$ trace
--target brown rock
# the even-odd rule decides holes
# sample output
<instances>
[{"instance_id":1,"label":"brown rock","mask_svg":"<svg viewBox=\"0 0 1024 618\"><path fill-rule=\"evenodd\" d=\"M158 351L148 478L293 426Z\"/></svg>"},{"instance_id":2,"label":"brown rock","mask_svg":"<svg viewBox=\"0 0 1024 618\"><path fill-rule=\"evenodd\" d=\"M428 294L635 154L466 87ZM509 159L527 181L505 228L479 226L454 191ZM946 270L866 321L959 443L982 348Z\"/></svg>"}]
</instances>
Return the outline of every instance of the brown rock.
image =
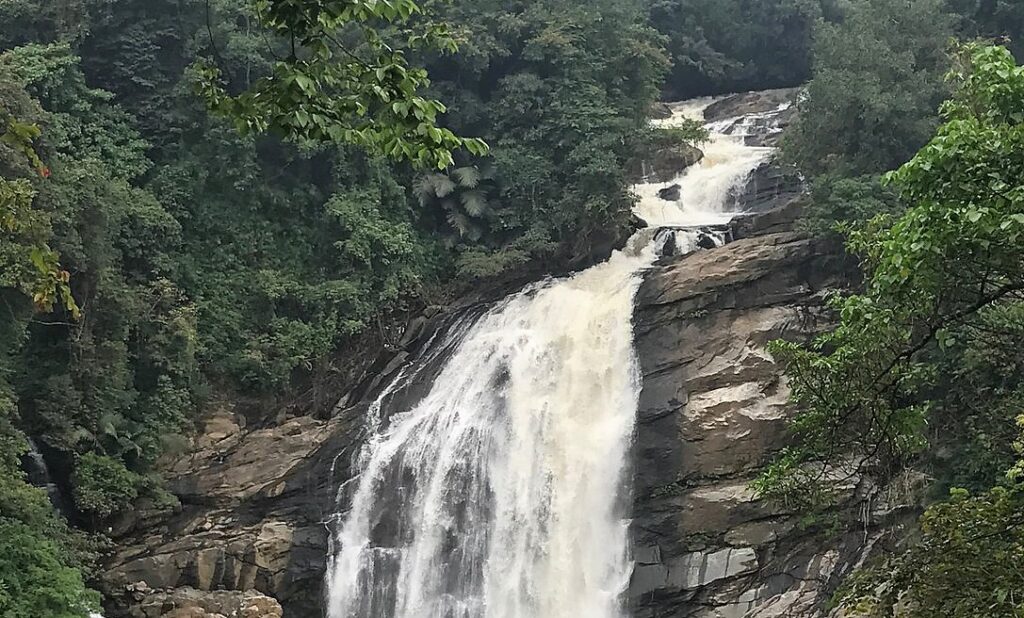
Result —
<instances>
[{"instance_id":1,"label":"brown rock","mask_svg":"<svg viewBox=\"0 0 1024 618\"><path fill-rule=\"evenodd\" d=\"M171 480L170 486L173 492L184 500L199 498L204 502L213 501L229 502L243 500L262 494L268 497L277 497L282 490L280 481L289 477L330 434L331 424L308 417L296 417L272 428L255 430L241 435L233 432L221 440L213 441L206 436L199 441L197 451L175 463L171 469L178 474ZM228 427L235 427L222 418L213 423L219 436Z\"/></svg>"},{"instance_id":2,"label":"brown rock","mask_svg":"<svg viewBox=\"0 0 1024 618\"><path fill-rule=\"evenodd\" d=\"M649 117L655 119L665 119L670 118L673 114L672 108L667 103L661 102L657 102L652 104L649 111Z\"/></svg>"},{"instance_id":3,"label":"brown rock","mask_svg":"<svg viewBox=\"0 0 1024 618\"><path fill-rule=\"evenodd\" d=\"M211 614L198 607L190 607L186 608L179 608L162 615L165 618L226 618L219 614Z\"/></svg>"},{"instance_id":4,"label":"brown rock","mask_svg":"<svg viewBox=\"0 0 1024 618\"><path fill-rule=\"evenodd\" d=\"M131 618L282 618L282 608L275 599L254 591L220 591L208 592L186 587L165 591L148 591L145 597L130 608L125 615Z\"/></svg>"},{"instance_id":5,"label":"brown rock","mask_svg":"<svg viewBox=\"0 0 1024 618\"><path fill-rule=\"evenodd\" d=\"M700 162L704 157L704 153L697 147L683 143L661 146L630 165L628 171L630 178L636 182L670 182L683 173L687 168Z\"/></svg>"},{"instance_id":6,"label":"brown rock","mask_svg":"<svg viewBox=\"0 0 1024 618\"><path fill-rule=\"evenodd\" d=\"M774 338L807 339L830 325L823 303L827 291L847 286L849 267L839 248L792 231L799 205L747 217L734 225L734 243L664 261L649 273L637 297L636 345L644 377L636 434L633 540L640 560L630 588L634 618L670 615L691 618L813 618L829 589L824 583L861 557L863 537L853 534L828 542L800 530L791 515L757 498L750 485L761 467L785 441L785 424L793 412L786 381L765 346Z\"/></svg>"},{"instance_id":7,"label":"brown rock","mask_svg":"<svg viewBox=\"0 0 1024 618\"><path fill-rule=\"evenodd\" d=\"M786 88L772 90L743 93L732 95L717 101L705 109L704 115L706 121L711 122L718 121L745 115L769 112L777 109L781 105L794 102L800 93L801 88Z\"/></svg>"},{"instance_id":8,"label":"brown rock","mask_svg":"<svg viewBox=\"0 0 1024 618\"><path fill-rule=\"evenodd\" d=\"M288 602L300 616L320 606L327 545L323 511L333 495L331 472L336 460L348 462L359 441L357 408L326 422L307 417L293 418L278 426L244 431L244 421L220 409L204 425L206 433L196 439L193 452L169 464L169 485L186 503L182 510L158 527L145 528L132 536L130 527L117 542L119 550L109 557L102 581L105 592L116 600L106 618L137 615L149 618L155 611L151 606L141 614L131 614L139 601L124 589L139 582L148 589L174 590L183 587L202 591L255 589ZM250 612L263 612L267 609L258 603ZM348 474L344 466L337 466L338 474Z\"/></svg>"}]
</instances>

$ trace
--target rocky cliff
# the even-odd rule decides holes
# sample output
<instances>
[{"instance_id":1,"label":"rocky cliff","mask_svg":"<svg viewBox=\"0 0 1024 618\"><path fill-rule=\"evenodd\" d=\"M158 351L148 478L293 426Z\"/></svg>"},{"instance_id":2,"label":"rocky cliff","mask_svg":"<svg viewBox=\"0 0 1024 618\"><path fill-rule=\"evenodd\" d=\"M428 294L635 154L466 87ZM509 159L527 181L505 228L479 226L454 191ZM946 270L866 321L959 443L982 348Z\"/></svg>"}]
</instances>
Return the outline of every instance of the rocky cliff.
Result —
<instances>
[{"instance_id":1,"label":"rocky cliff","mask_svg":"<svg viewBox=\"0 0 1024 618\"><path fill-rule=\"evenodd\" d=\"M636 302L636 343L644 378L634 455L634 520L632 531L636 567L629 595L635 618L689 617L716 618L816 617L827 594L905 512L900 493L877 489L866 479L851 481L846 533L826 537L802 528L798 516L757 500L748 483L785 440L785 423L791 412L786 383L764 346L777 337L806 339L829 325L823 303L826 292L846 284L850 266L837 246L806 237L793 229L800 207L798 179L774 166L765 166L737 199L758 212L733 223L727 246L662 260L649 274ZM115 531L118 550L108 558L101 582L111 601L107 617L275 617L300 618L321 616L321 590L336 494L363 439L363 415L388 378L419 357L419 377L392 397L415 398L446 351L433 350L433 359L421 359L435 334L476 313L480 306L466 304L459 309L413 321L399 347L383 356L360 386L345 396L329 420L300 415L264 426L248 426L245 416L226 404L210 412L188 453L167 464L170 487L183 504L170 518L153 516L143 508ZM722 103L750 109L749 99ZM774 97L761 104L778 106Z\"/></svg>"},{"instance_id":2,"label":"rocky cliff","mask_svg":"<svg viewBox=\"0 0 1024 618\"><path fill-rule=\"evenodd\" d=\"M792 558L800 563L799 570L786 569L794 579L780 582L769 566L777 557L796 527L794 518L759 505L747 484L783 437L788 410L786 385L765 347L770 340L784 336L805 338L828 322L822 311L823 293L840 284L840 257L830 248L776 224L774 231L758 229L721 249L695 253L659 266L649 275L639 294L636 318L637 346L644 378L636 443L634 534L636 567L630 593L638 616L744 616L753 604L830 575L830 566L817 546L797 551Z\"/></svg>"},{"instance_id":3,"label":"rocky cliff","mask_svg":"<svg viewBox=\"0 0 1024 618\"><path fill-rule=\"evenodd\" d=\"M634 557L637 564L629 592L635 618L811 618L824 615L824 604L839 582L913 511L908 484L880 489L868 479L851 479L838 531L827 533L803 527L800 515L757 499L749 484L786 439L785 426L793 411L785 378L766 350L767 342L779 338L806 340L830 324L824 301L829 291L848 287L853 269L836 244L814 239L793 230L801 202L796 199L780 209L742 219L734 224L735 241L722 248L664 261L648 275L637 300L636 343L644 378L635 446Z\"/></svg>"},{"instance_id":4,"label":"rocky cliff","mask_svg":"<svg viewBox=\"0 0 1024 618\"><path fill-rule=\"evenodd\" d=\"M303 415L288 417L289 409L264 416L276 420L263 426L249 427L246 415L226 403L211 409L186 453L166 463L163 470L170 490L180 499L181 507L172 514L149 512L144 505L112 531L117 550L107 557L99 583L107 598L107 617L153 618L164 615L173 618L276 618L281 611L266 609L281 604L285 618L322 616L322 586L329 544L328 532L335 514L339 489L349 479L352 464L365 438L364 419L369 406L392 377L411 364L418 366L416 377L389 395L389 400L399 403L420 397L431 382L448 350L431 344L439 334L476 316L487 304L472 298L446 312L432 312L411 321L397 347L381 353L362 378L344 394L328 420Z\"/></svg>"}]
</instances>

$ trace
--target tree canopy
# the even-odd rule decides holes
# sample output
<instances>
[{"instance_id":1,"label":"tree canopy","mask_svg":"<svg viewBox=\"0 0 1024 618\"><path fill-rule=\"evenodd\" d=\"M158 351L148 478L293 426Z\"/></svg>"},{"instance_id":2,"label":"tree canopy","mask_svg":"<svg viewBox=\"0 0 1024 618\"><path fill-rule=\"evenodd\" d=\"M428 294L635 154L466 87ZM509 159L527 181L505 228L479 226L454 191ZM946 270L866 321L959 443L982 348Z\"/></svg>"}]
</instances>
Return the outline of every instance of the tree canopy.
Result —
<instances>
[{"instance_id":1,"label":"tree canopy","mask_svg":"<svg viewBox=\"0 0 1024 618\"><path fill-rule=\"evenodd\" d=\"M955 96L942 107L943 122L932 139L913 159L885 178L907 207L900 216L880 215L850 234L849 249L861 257L866 280L863 292L833 300L840 324L809 346L777 341L772 352L786 363L800 415L792 425L796 443L766 472L757 485L765 495L811 507L829 505L838 483L862 472L884 479L905 464L920 462L930 441L949 446L964 465L950 472L949 481L983 488L975 498L958 488L950 502L936 504L922 519L924 539L848 594L847 601L865 616L889 616L898 603L906 616L1017 616L1024 606L1016 565L1020 550L1020 467L1014 467L1015 428L1024 392L1021 356L1024 335L1024 71L1005 47L968 44L958 50L950 77Z\"/></svg>"},{"instance_id":2,"label":"tree canopy","mask_svg":"<svg viewBox=\"0 0 1024 618\"><path fill-rule=\"evenodd\" d=\"M415 23L424 12L416 0L365 0L325 2L286 0L264 0L254 3L251 10L257 26L283 42L266 75L260 76L239 94L232 95L221 82L222 73L215 64L203 63L199 70L198 89L212 110L233 119L242 131L263 132L269 130L296 139L358 145L385 156L444 169L453 163L452 150L464 148L476 156L487 153L483 140L461 138L436 122L446 108L439 100L421 97L421 91L430 84L425 69L410 66L407 54L430 48L453 54L459 48L443 24ZM218 54L214 40L210 41L214 63Z\"/></svg>"}]
</instances>

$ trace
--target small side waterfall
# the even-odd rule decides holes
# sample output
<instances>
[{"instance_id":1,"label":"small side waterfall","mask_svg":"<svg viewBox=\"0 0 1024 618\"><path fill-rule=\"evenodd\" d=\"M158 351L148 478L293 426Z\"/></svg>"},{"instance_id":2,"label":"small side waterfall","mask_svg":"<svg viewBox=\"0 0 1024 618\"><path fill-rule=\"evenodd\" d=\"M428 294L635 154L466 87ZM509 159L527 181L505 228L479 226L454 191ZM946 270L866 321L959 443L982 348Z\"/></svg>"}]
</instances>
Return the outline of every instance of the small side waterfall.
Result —
<instances>
[{"instance_id":1,"label":"small side waterfall","mask_svg":"<svg viewBox=\"0 0 1024 618\"><path fill-rule=\"evenodd\" d=\"M632 572L628 538L628 456L641 384L633 348L632 305L643 275L670 236L681 253L723 241L722 226L730 220L729 196L772 151L745 145L742 135L714 134L703 162L679 175L680 201L669 203L656 196L661 185L639 185L637 214L650 224L604 263L567 278L541 282L503 300L466 328L454 329L439 343L451 351L427 395L413 406L380 415L387 395L405 379L404 371L371 408L371 437L359 457L357 478L341 490L328 573L327 613L330 618L616 618L623 616L622 596ZM671 122L701 114L711 100L677 106Z\"/></svg>"},{"instance_id":2,"label":"small side waterfall","mask_svg":"<svg viewBox=\"0 0 1024 618\"><path fill-rule=\"evenodd\" d=\"M38 444L31 438L27 439L29 449L22 458L22 467L26 474L26 480L35 487L45 490L51 503L61 517L71 512L70 503L53 479L48 465ZM88 618L104 618L100 613L90 612Z\"/></svg>"},{"instance_id":3,"label":"small side waterfall","mask_svg":"<svg viewBox=\"0 0 1024 618\"><path fill-rule=\"evenodd\" d=\"M22 468L26 471L27 480L31 485L45 490L52 505L61 515L68 515L71 511L69 500L63 493L52 477L49 467L40 448L33 439L27 438L29 449L22 458Z\"/></svg>"}]
</instances>

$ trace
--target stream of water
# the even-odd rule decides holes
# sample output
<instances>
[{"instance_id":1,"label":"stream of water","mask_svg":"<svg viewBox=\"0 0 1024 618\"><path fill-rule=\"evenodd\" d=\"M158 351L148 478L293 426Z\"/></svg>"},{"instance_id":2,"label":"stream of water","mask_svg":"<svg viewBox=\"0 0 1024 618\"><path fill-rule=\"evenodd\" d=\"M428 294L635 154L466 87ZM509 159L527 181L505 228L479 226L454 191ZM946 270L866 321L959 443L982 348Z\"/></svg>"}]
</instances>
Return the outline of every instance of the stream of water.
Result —
<instances>
[{"instance_id":1,"label":"stream of water","mask_svg":"<svg viewBox=\"0 0 1024 618\"><path fill-rule=\"evenodd\" d=\"M327 610L329 618L620 618L632 568L629 546L629 455L641 382L633 342L633 302L644 273L656 260L665 237L658 229L675 228L676 244L692 251L702 227L728 223L733 194L771 153L771 149L746 146L735 121L712 126L705 159L669 183L638 184L636 213L650 225L605 262L570 277L535 284L501 301L470 325L446 334L450 355L425 397L413 406L380 414L387 395L404 379L402 373L371 409L371 436L357 461L358 477L341 491L328 572ZM702 115L710 99L677 105L667 124ZM681 186L679 202L659 199L658 190L673 182Z\"/></svg>"}]
</instances>

